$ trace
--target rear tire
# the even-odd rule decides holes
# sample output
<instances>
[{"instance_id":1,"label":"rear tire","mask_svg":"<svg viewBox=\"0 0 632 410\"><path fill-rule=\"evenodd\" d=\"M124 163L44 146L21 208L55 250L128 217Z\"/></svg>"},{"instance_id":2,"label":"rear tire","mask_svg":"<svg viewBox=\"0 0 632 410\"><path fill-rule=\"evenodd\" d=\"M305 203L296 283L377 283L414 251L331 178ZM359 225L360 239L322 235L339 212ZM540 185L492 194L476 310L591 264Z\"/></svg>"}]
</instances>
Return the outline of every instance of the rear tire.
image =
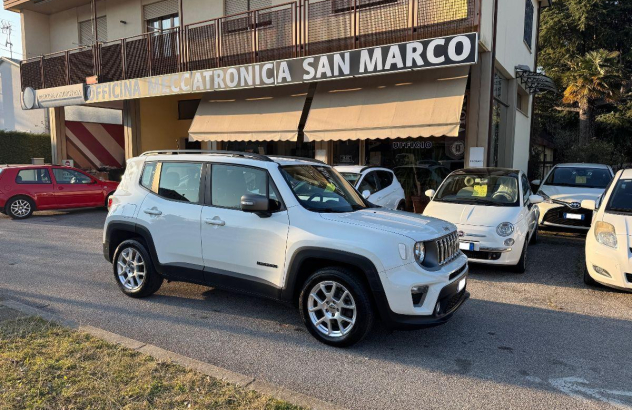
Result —
<instances>
[{"instance_id":1,"label":"rear tire","mask_svg":"<svg viewBox=\"0 0 632 410\"><path fill-rule=\"evenodd\" d=\"M345 347L350 346L360 341L367 335L371 328L374 320L374 313L367 288L347 270L339 267L327 267L319 270L309 277L303 286L299 299L300 313L307 329L320 342L337 347Z\"/></svg>"},{"instance_id":2,"label":"rear tire","mask_svg":"<svg viewBox=\"0 0 632 410\"><path fill-rule=\"evenodd\" d=\"M113 271L115 279L122 292L131 297L140 298L149 296L158 291L163 282L163 277L156 272L148 252L143 244L136 240L126 240L119 245L114 253L113 262Z\"/></svg>"},{"instance_id":3,"label":"rear tire","mask_svg":"<svg viewBox=\"0 0 632 410\"><path fill-rule=\"evenodd\" d=\"M405 211L405 201L403 200L399 202L397 206L396 210L403 211Z\"/></svg>"},{"instance_id":4,"label":"rear tire","mask_svg":"<svg viewBox=\"0 0 632 410\"><path fill-rule=\"evenodd\" d=\"M29 197L18 197L12 198L8 201L6 205L5 210L9 216L13 219L26 219L30 217L33 213L35 209L35 204Z\"/></svg>"},{"instance_id":5,"label":"rear tire","mask_svg":"<svg viewBox=\"0 0 632 410\"><path fill-rule=\"evenodd\" d=\"M528 242L525 240L520 258L518 262L514 267L514 271L518 273L522 274L526 272L528 246Z\"/></svg>"}]
</instances>

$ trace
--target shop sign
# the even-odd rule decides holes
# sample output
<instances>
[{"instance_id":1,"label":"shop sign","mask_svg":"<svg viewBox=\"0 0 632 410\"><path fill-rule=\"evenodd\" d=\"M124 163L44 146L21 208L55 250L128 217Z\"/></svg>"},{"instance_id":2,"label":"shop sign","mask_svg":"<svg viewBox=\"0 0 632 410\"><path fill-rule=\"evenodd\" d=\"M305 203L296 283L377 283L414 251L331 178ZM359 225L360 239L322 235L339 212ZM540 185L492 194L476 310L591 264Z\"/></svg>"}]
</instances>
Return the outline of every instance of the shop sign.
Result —
<instances>
[{"instance_id":1,"label":"shop sign","mask_svg":"<svg viewBox=\"0 0 632 410\"><path fill-rule=\"evenodd\" d=\"M25 109L62 106L162 96L301 83L351 77L356 77L386 73L473 64L477 63L478 49L478 33L465 34L348 51L232 67L195 71L182 72L158 76L86 85L82 84L59 88L24 92L23 105Z\"/></svg>"},{"instance_id":2,"label":"shop sign","mask_svg":"<svg viewBox=\"0 0 632 410\"><path fill-rule=\"evenodd\" d=\"M469 163L468 168L476 168L483 167L484 161L484 147L470 147L469 158Z\"/></svg>"},{"instance_id":3,"label":"shop sign","mask_svg":"<svg viewBox=\"0 0 632 410\"><path fill-rule=\"evenodd\" d=\"M433 145L431 141L410 141L408 142L393 142L393 149L428 149L432 148Z\"/></svg>"}]
</instances>

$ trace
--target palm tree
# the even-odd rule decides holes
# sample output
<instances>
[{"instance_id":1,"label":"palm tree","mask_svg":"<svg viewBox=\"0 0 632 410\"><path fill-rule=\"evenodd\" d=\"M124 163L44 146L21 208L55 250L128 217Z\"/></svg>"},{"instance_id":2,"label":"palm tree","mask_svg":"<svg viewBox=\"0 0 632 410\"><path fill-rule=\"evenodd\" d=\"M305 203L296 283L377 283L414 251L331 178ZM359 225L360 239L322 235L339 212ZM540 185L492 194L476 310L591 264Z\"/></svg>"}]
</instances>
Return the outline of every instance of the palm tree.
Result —
<instances>
[{"instance_id":1,"label":"palm tree","mask_svg":"<svg viewBox=\"0 0 632 410\"><path fill-rule=\"evenodd\" d=\"M578 108L580 125L579 134L579 144L586 144L594 135L594 115L595 107L601 104L614 102L619 99L621 92L621 87L624 81L624 74L618 59L619 53L599 49L578 57L569 62L570 70L564 79L567 87L564 92L563 102L569 104L577 104Z\"/></svg>"}]
</instances>

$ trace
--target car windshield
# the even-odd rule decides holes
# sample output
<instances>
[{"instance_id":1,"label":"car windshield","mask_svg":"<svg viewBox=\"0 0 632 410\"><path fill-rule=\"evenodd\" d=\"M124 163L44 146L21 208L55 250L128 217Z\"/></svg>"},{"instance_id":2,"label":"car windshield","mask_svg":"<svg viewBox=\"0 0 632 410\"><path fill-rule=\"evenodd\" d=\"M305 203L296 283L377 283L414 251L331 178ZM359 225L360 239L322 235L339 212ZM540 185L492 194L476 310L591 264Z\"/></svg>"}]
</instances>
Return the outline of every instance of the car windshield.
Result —
<instances>
[{"instance_id":1,"label":"car windshield","mask_svg":"<svg viewBox=\"0 0 632 410\"><path fill-rule=\"evenodd\" d=\"M340 173L344 178L344 179L354 186L358 183L357 182L361 176L362 175L358 173L346 172L342 172Z\"/></svg>"},{"instance_id":2,"label":"car windshield","mask_svg":"<svg viewBox=\"0 0 632 410\"><path fill-rule=\"evenodd\" d=\"M327 166L311 165L293 165L281 167L281 171L287 183L302 206L311 211L318 212L350 212L368 207L368 205L352 186L335 170Z\"/></svg>"},{"instance_id":3,"label":"car windshield","mask_svg":"<svg viewBox=\"0 0 632 410\"><path fill-rule=\"evenodd\" d=\"M612 178L609 170L604 168L562 167L556 167L551 173L545 182L545 185L591 188L604 188L608 185Z\"/></svg>"},{"instance_id":4,"label":"car windshield","mask_svg":"<svg viewBox=\"0 0 632 410\"><path fill-rule=\"evenodd\" d=\"M518 206L519 190L518 180L516 176L508 175L493 175L483 173L479 174L462 174L449 176L444 182L432 200L444 202L479 205L504 206Z\"/></svg>"},{"instance_id":5,"label":"car windshield","mask_svg":"<svg viewBox=\"0 0 632 410\"><path fill-rule=\"evenodd\" d=\"M632 179L620 179L614 188L608 204L605 211L607 211L619 213L632 214Z\"/></svg>"}]
</instances>

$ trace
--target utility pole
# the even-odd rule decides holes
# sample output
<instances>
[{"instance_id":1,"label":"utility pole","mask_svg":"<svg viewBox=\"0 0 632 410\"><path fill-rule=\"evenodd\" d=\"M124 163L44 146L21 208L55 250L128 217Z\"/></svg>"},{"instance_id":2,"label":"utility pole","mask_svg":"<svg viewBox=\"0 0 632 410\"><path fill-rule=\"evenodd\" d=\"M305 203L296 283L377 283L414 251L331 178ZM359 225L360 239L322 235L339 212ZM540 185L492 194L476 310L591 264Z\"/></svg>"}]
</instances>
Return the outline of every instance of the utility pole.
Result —
<instances>
[{"instance_id":1,"label":"utility pole","mask_svg":"<svg viewBox=\"0 0 632 410\"><path fill-rule=\"evenodd\" d=\"M9 49L10 54L10 58L13 59L13 54L12 50L13 44L11 40L12 30L12 26L10 22L3 19L0 23L0 29L2 33L6 35L5 47L8 47Z\"/></svg>"}]
</instances>

